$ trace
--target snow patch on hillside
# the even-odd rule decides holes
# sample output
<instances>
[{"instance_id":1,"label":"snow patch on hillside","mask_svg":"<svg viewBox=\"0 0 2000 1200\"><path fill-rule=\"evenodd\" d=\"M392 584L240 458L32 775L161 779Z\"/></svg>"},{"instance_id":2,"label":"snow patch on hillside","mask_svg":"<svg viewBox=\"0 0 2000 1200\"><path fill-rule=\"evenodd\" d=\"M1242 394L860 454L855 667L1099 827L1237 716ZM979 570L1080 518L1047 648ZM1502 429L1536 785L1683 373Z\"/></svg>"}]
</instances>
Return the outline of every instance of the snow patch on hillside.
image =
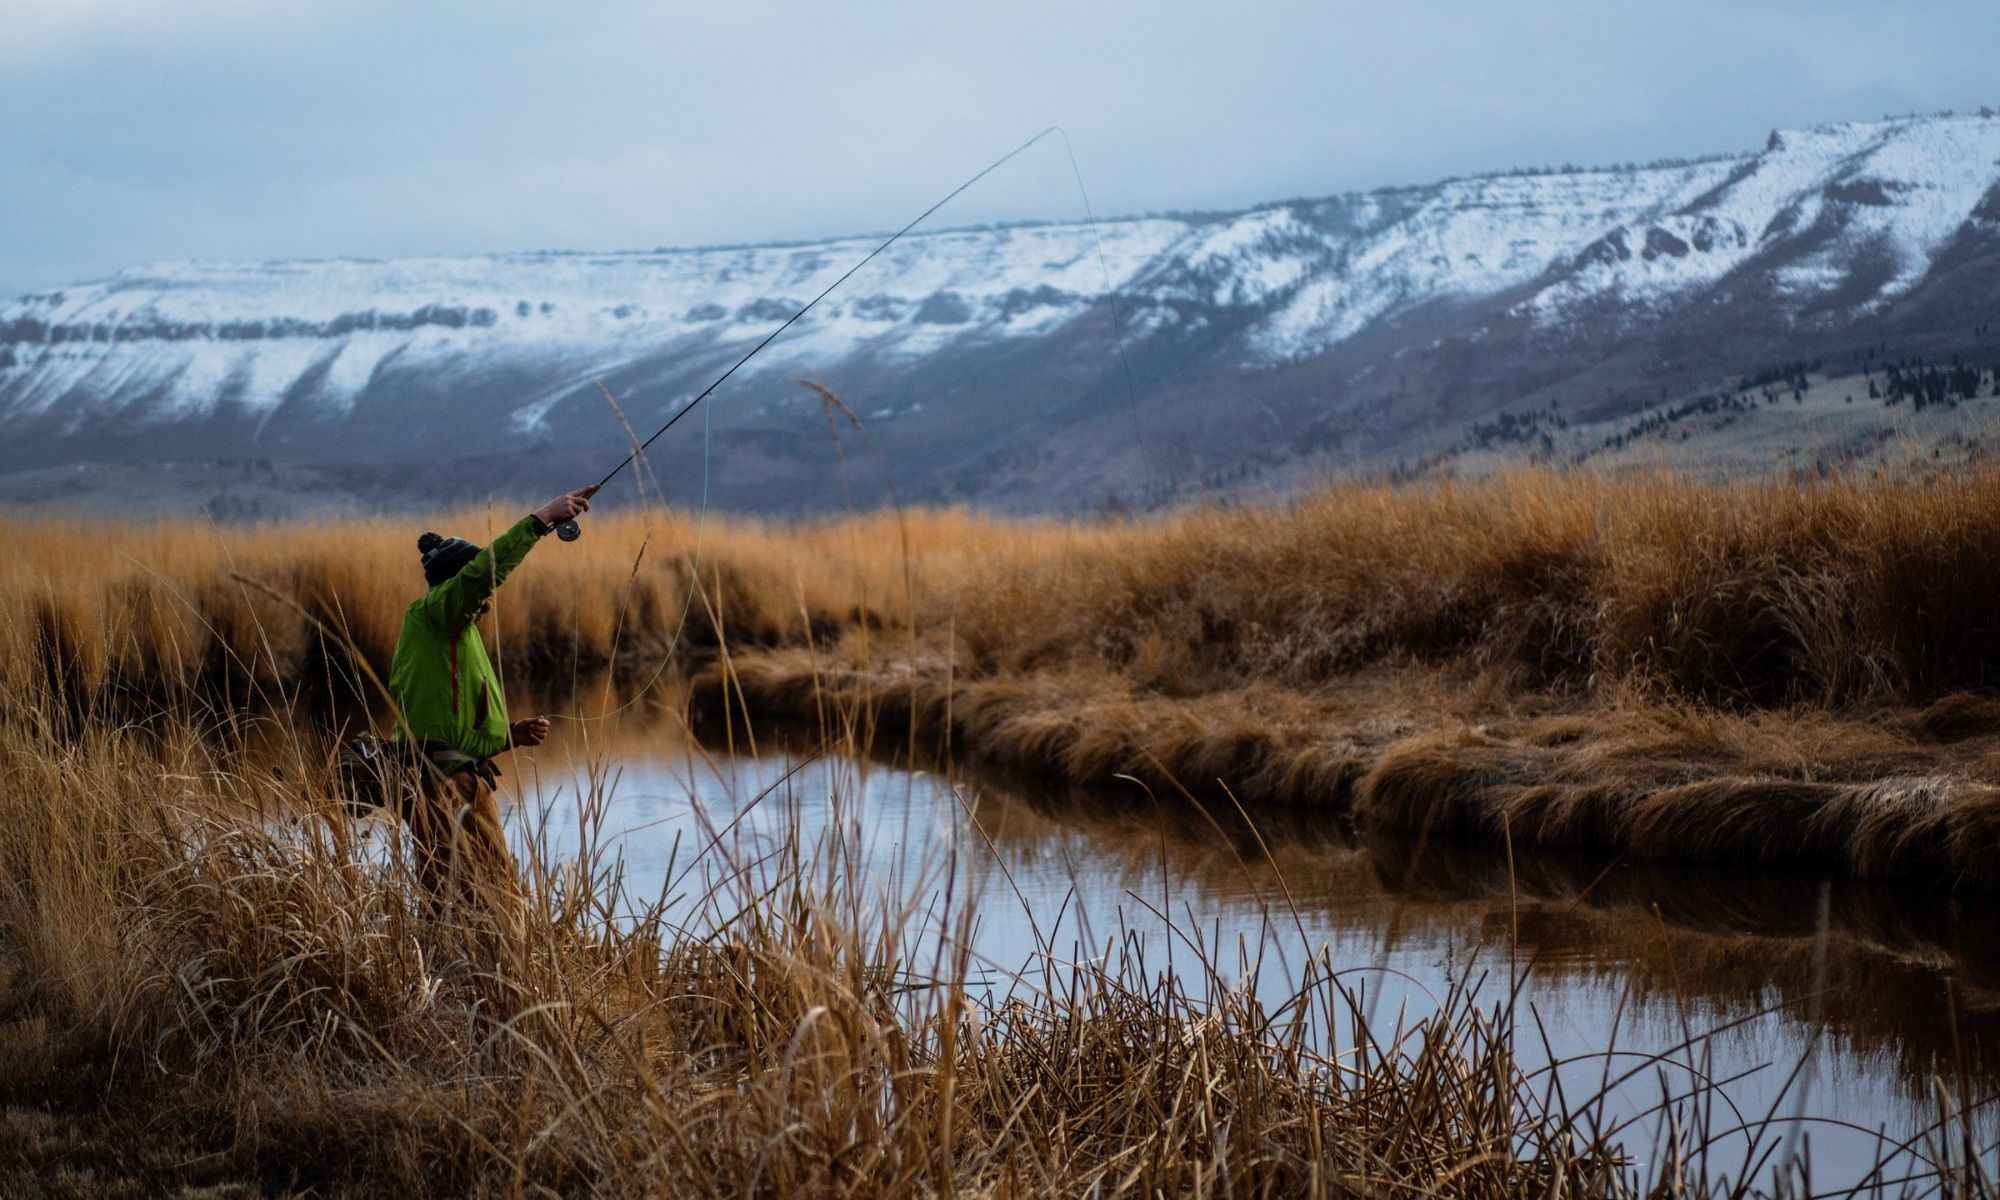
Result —
<instances>
[{"instance_id":1,"label":"snow patch on hillside","mask_svg":"<svg viewBox=\"0 0 2000 1200\"><path fill-rule=\"evenodd\" d=\"M1664 304L1719 281L1757 259L1794 244L1798 251L1771 268L1768 281L1778 295L1803 304L1848 285L1871 252L1885 247L1895 260L1895 270L1861 303L1878 304L1910 289L1927 273L1932 258L1961 227L2000 172L2000 119L1971 116L1836 125L1779 134L1764 152L1730 169L1720 185L1664 220L1623 223L1574 257L1563 277L1537 293L1521 310L1543 321L1558 321L1576 306L1609 296L1638 305Z\"/></svg>"},{"instance_id":2,"label":"snow patch on hillside","mask_svg":"<svg viewBox=\"0 0 2000 1200\"><path fill-rule=\"evenodd\" d=\"M1520 297L1515 312L1541 323L1559 323L1584 306L1624 305L1632 317L1670 308L1746 271L1800 310L1831 296L1878 304L1912 287L2000 179L2000 119L1958 116L1844 125L1781 133L1759 154L1670 167L1493 176L1197 218L1146 218L912 234L877 257L774 343L744 374L836 370L847 360L912 363L960 349L1055 336L1115 295L1131 341L1231 328L1247 330L1226 352L1252 366L1317 355L1382 321L1435 301ZM79 429L94 418L170 422L203 417L229 405L261 420L291 402L337 419L387 376L427 379L443 389L518 378L517 391L491 397L519 428L534 429L559 397L606 373L644 361L725 366L876 248L875 238L842 238L814 244L694 248L622 253L533 253L392 260L343 259L150 265L0 307L0 424L48 418Z\"/></svg>"},{"instance_id":3,"label":"snow patch on hillside","mask_svg":"<svg viewBox=\"0 0 2000 1200\"><path fill-rule=\"evenodd\" d=\"M1485 297L1528 283L1565 257L1628 220L1666 211L1713 187L1732 167L1727 161L1676 168L1622 172L1593 171L1533 176L1505 176L1459 181L1444 185L1415 211L1342 247L1338 268L1307 284L1257 331L1256 345L1272 358L1293 358L1324 350L1382 318L1436 299Z\"/></svg>"}]
</instances>

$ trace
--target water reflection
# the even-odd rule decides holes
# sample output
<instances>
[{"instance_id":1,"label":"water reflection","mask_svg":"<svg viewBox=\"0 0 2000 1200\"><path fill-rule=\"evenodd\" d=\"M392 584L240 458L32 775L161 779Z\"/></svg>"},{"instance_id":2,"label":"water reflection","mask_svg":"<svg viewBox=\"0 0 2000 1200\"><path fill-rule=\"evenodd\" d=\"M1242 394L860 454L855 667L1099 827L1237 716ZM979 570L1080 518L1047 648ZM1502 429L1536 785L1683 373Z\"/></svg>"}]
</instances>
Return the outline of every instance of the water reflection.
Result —
<instances>
[{"instance_id":1,"label":"water reflection","mask_svg":"<svg viewBox=\"0 0 2000 1200\"><path fill-rule=\"evenodd\" d=\"M1430 1012L1453 983L1485 977L1482 999L1498 1005L1519 985L1523 1059L1557 1063L1562 1087L1584 1094L1636 1064L1642 1068L1614 1091L1613 1114L1640 1115L1696 1077L1723 1081L1720 1124L1773 1112L1836 1113L1853 1127L1815 1126L1809 1142L1816 1184L1856 1182L1882 1154L1873 1129L1895 1142L1936 1120L1937 1086L1983 1098L2000 1089L2000 962L1990 924L1949 898L1789 874L1675 870L1543 855L1521 862L1455 845L1356 841L1308 812L1243 818L1134 796L1060 795L1014 782L776 753L736 756L649 743L548 749L515 775L515 830L563 858L589 838L615 848L629 896L660 904L673 922L696 929L718 925L802 844L832 848L820 866L858 883L853 891L935 939L964 939L982 985L995 991L1048 985L1048 961L1137 952L1202 984L1199 961L1276 1006L1291 996L1313 955L1347 972L1380 1034ZM1974 1120L1978 1142L1993 1159L2000 1116L1986 1108ZM1657 1116L1635 1125L1627 1146L1643 1156L1659 1127ZM945 910L969 912L970 925L940 928ZM1335 1013L1323 1037L1354 1038ZM1645 1056L1672 1048L1674 1064L1645 1064ZM600 812L577 801L586 794L609 796ZM752 887L717 887L719 869Z\"/></svg>"}]
</instances>

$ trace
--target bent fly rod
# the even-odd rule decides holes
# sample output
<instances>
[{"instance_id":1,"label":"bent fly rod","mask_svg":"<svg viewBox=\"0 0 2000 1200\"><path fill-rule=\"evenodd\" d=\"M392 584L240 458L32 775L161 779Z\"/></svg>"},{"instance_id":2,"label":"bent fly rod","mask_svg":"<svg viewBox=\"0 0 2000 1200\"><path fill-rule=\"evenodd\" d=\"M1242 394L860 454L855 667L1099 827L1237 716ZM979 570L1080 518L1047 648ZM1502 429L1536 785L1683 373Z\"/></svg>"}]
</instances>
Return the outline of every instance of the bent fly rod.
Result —
<instances>
[{"instance_id":1,"label":"bent fly rod","mask_svg":"<svg viewBox=\"0 0 2000 1200\"><path fill-rule=\"evenodd\" d=\"M624 459L597 483L584 490L585 497L593 495L630 465L652 444L713 393L741 368L846 281L938 210L996 170L1061 127L1051 125L1001 156L956 187L882 242L774 329L685 405L680 408L657 430L626 455ZM558 536L565 541L576 541L581 535L580 523L572 519L557 526Z\"/></svg>"}]
</instances>

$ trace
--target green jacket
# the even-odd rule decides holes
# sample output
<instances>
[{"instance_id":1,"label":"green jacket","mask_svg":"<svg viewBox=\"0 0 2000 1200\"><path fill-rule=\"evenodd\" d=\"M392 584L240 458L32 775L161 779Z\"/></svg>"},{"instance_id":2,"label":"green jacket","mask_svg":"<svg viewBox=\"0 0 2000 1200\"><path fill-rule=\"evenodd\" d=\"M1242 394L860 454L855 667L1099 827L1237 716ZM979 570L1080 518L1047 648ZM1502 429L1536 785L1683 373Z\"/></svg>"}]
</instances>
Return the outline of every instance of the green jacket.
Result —
<instances>
[{"instance_id":1,"label":"green jacket","mask_svg":"<svg viewBox=\"0 0 2000 1200\"><path fill-rule=\"evenodd\" d=\"M444 741L472 757L486 759L509 748L509 723L503 693L475 623L483 604L527 555L543 532L539 522L530 515L504 532L452 578L436 586L407 607L390 671L389 686L402 715L396 737Z\"/></svg>"}]
</instances>

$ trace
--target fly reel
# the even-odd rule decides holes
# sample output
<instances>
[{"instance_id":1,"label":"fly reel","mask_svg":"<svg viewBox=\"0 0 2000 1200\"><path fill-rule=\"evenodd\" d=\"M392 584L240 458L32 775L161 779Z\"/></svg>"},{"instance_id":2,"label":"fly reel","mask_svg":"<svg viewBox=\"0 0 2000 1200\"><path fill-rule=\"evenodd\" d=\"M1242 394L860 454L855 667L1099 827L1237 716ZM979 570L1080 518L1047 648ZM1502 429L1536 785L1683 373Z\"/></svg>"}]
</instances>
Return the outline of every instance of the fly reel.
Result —
<instances>
[{"instance_id":1,"label":"fly reel","mask_svg":"<svg viewBox=\"0 0 2000 1200\"><path fill-rule=\"evenodd\" d=\"M555 531L559 539L564 542L574 542L580 538L582 533L579 522L573 518L557 525Z\"/></svg>"}]
</instances>

